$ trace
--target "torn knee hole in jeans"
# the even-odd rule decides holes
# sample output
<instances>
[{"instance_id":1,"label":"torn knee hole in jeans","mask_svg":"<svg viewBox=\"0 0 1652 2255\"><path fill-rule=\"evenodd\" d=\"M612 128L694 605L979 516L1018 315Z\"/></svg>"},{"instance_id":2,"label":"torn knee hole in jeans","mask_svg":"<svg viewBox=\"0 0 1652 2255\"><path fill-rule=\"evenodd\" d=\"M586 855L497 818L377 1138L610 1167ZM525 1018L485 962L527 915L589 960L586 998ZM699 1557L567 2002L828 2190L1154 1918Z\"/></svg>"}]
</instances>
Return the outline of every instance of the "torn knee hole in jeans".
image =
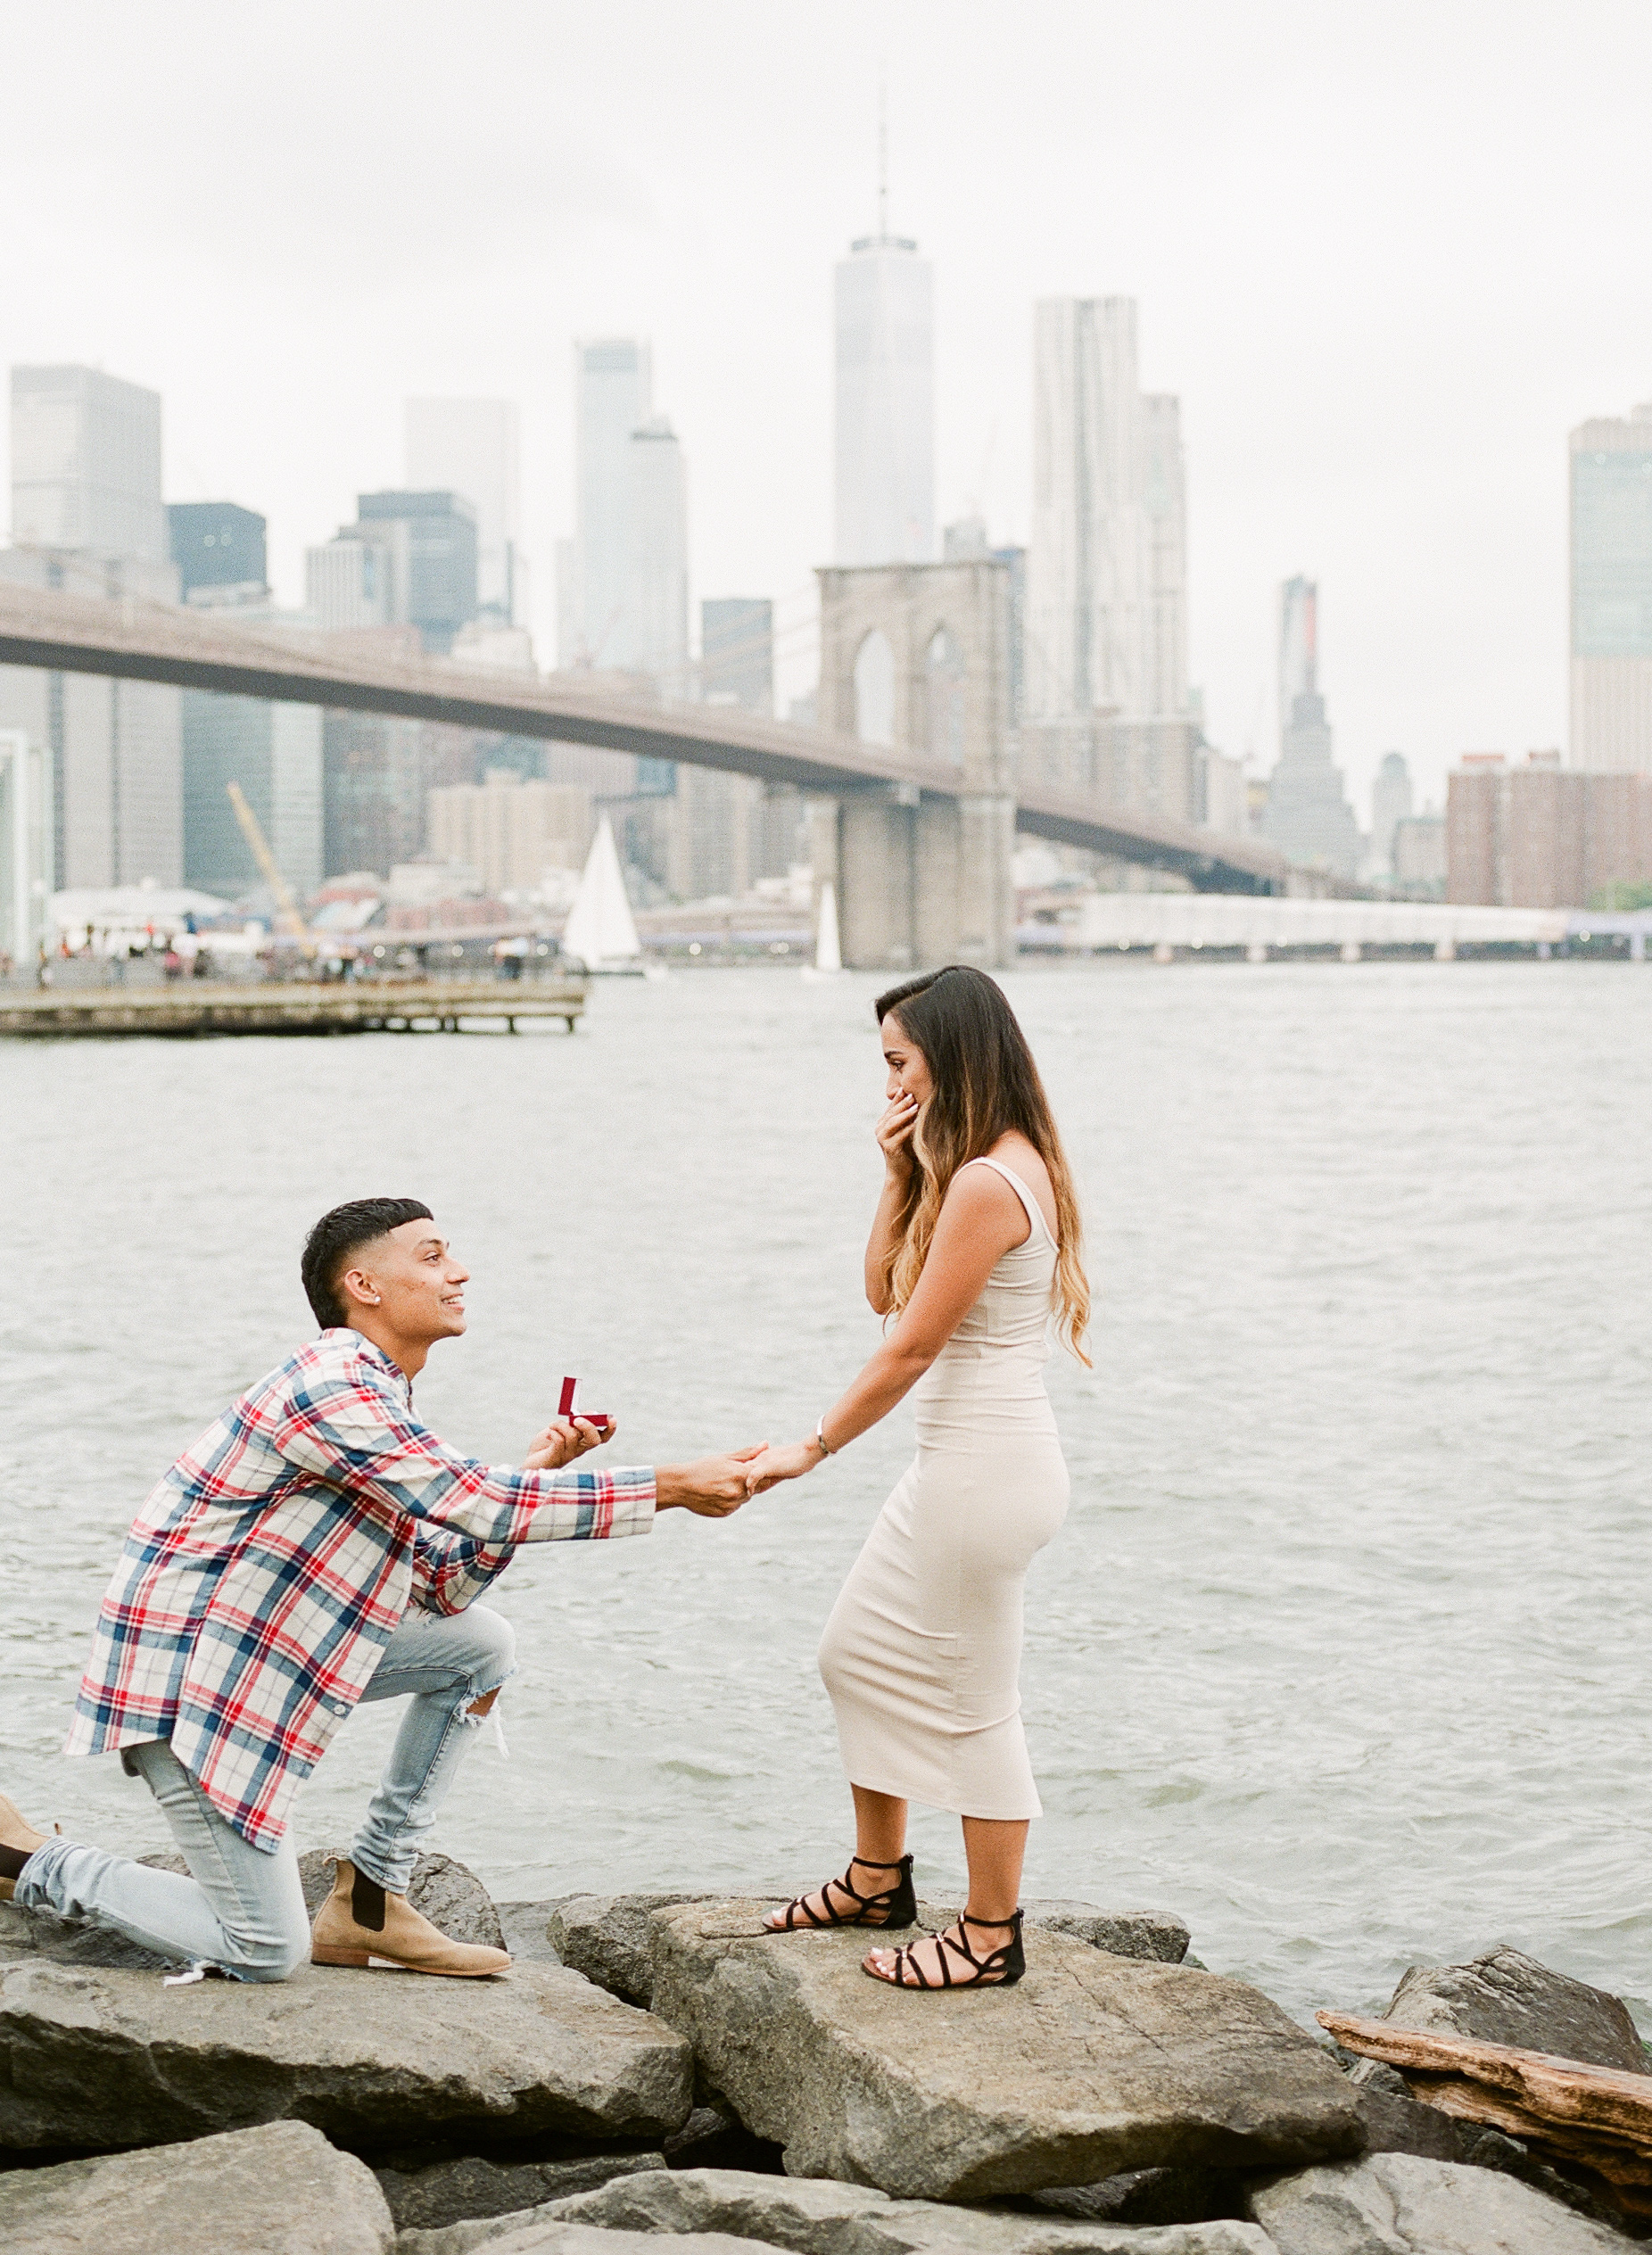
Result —
<instances>
[{"instance_id":1,"label":"torn knee hole in jeans","mask_svg":"<svg viewBox=\"0 0 1652 2255\"><path fill-rule=\"evenodd\" d=\"M503 1757L508 1757L508 1749L498 1702L503 1687L500 1685L483 1694L459 1713L458 1721L468 1729L480 1730L485 1718L491 1716L494 1736L499 1753Z\"/></svg>"}]
</instances>

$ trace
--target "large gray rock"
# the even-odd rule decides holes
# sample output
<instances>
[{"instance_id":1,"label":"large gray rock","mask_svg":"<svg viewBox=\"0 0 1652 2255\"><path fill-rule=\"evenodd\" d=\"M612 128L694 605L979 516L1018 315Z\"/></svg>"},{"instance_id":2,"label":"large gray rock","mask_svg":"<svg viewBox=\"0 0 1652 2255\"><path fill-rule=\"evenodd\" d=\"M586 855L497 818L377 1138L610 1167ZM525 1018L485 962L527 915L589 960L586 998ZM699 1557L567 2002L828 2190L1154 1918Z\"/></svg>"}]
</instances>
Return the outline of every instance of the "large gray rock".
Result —
<instances>
[{"instance_id":1,"label":"large gray rock","mask_svg":"<svg viewBox=\"0 0 1652 2255\"><path fill-rule=\"evenodd\" d=\"M1361 2139L1354 2093L1326 2055L1268 1999L1245 1985L1161 1962L1124 1961L1051 1931L1032 1937L1024 1982L984 1991L902 1993L861 1972L868 1936L855 1929L765 1936L758 1904L725 1902L657 1912L655 2010L690 2038L702 2070L755 2133L783 2145L788 2173L869 2183L897 2195L941 2200L972 2199L1095 2181L1119 2171L1175 2163L1262 2170L1357 2152Z\"/></svg>"},{"instance_id":2,"label":"large gray rock","mask_svg":"<svg viewBox=\"0 0 1652 2255\"><path fill-rule=\"evenodd\" d=\"M1279 2255L1625 2255L1635 2243L1621 2234L1574 2213L1514 2178L1476 2168L1391 2152L1337 2166L1317 2167L1252 2189L1249 2210L1268 2232Z\"/></svg>"},{"instance_id":3,"label":"large gray rock","mask_svg":"<svg viewBox=\"0 0 1652 2255\"><path fill-rule=\"evenodd\" d=\"M632 2003L648 2006L652 1995L654 1940L650 1917L657 1909L718 1899L707 1893L672 1892L570 1896L548 1905L547 1936L561 1962L574 1967L600 1987Z\"/></svg>"},{"instance_id":4,"label":"large gray rock","mask_svg":"<svg viewBox=\"0 0 1652 2255\"><path fill-rule=\"evenodd\" d=\"M548 1904L546 1927L549 1945L560 1962L573 1965L598 1984L632 2003L647 2006L652 1996L654 1935L651 1914L658 1909L726 1899L707 1892L678 1891L608 1896L576 1895ZM1147 1912L1109 1912L1085 1902L1055 1899L1026 1904L1026 1924L1062 1932L1116 1955L1179 1962L1186 1954L1190 1937L1185 1923L1169 1915ZM961 1904L920 1904L920 1922L936 1929L954 1922Z\"/></svg>"},{"instance_id":5,"label":"large gray rock","mask_svg":"<svg viewBox=\"0 0 1652 2255\"><path fill-rule=\"evenodd\" d=\"M1507 1945L1498 1945L1464 1965L1409 1969L1382 2016L1398 2026L1425 2032L1452 2033L1638 2074L1647 2074L1651 2065L1627 2009L1616 1996L1553 1970Z\"/></svg>"},{"instance_id":6,"label":"large gray rock","mask_svg":"<svg viewBox=\"0 0 1652 2255\"><path fill-rule=\"evenodd\" d=\"M995 2214L921 2201L896 2201L873 2188L821 2180L782 2178L719 2170L695 2170L635 2176L555 2206L556 2218L624 2230L673 2234L722 2233L794 2251L796 2255L910 2255L910 2251L957 2251L957 2255L1268 2255L1266 2237L1254 2226L1230 2221L1142 2230L1061 2219Z\"/></svg>"},{"instance_id":7,"label":"large gray rock","mask_svg":"<svg viewBox=\"0 0 1652 2255\"><path fill-rule=\"evenodd\" d=\"M120 2147L166 2143L288 2118L310 2122L355 2149L552 2133L657 2142L687 2119L692 2099L692 2057L681 2036L559 1966L522 1966L500 1979L459 1980L381 1971L305 1968L285 1985L211 1982L169 1989L149 1973L64 1965L35 1955L0 1964L0 2057L9 2057L9 2076L0 2086L0 2147Z\"/></svg>"},{"instance_id":8,"label":"large gray rock","mask_svg":"<svg viewBox=\"0 0 1652 2255\"><path fill-rule=\"evenodd\" d=\"M665 2156L658 2152L636 2154L601 2154L564 2160L502 2163L473 2155L409 2172L383 2167L374 2171L398 2229L436 2229L459 2221L511 2215L597 2189L617 2175L665 2168Z\"/></svg>"},{"instance_id":9,"label":"large gray rock","mask_svg":"<svg viewBox=\"0 0 1652 2255\"><path fill-rule=\"evenodd\" d=\"M318 2131L294 2121L238 2133L33 2170L12 2170L0 2179L0 2237L9 2255L384 2255L394 2240L391 2214L371 2173L359 2160L335 2150Z\"/></svg>"}]
</instances>

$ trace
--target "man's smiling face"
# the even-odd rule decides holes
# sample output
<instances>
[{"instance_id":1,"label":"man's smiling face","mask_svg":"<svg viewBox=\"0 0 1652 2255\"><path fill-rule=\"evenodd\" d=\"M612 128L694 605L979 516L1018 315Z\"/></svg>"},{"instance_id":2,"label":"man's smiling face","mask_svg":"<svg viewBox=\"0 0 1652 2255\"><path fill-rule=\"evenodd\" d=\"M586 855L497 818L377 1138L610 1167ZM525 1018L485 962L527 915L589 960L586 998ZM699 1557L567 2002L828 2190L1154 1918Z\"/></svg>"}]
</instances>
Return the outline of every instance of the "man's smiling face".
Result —
<instances>
[{"instance_id":1,"label":"man's smiling face","mask_svg":"<svg viewBox=\"0 0 1652 2255\"><path fill-rule=\"evenodd\" d=\"M355 1298L379 1308L401 1339L427 1342L464 1334L467 1325L463 1291L469 1272L458 1262L436 1221L419 1218L399 1226L361 1249L340 1279L347 1305Z\"/></svg>"}]
</instances>

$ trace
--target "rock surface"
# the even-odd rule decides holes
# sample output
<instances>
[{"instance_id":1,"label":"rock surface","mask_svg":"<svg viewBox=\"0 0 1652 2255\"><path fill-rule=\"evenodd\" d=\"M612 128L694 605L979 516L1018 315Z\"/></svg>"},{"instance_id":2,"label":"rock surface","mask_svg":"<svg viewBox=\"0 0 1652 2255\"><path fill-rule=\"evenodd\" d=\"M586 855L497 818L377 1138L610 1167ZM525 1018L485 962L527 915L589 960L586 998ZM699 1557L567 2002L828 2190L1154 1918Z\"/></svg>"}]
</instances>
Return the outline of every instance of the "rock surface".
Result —
<instances>
[{"instance_id":1,"label":"rock surface","mask_svg":"<svg viewBox=\"0 0 1652 2255\"><path fill-rule=\"evenodd\" d=\"M1264 2235L1251 2225L1231 2221L1139 2231L1060 2218L1003 2215L919 2201L896 2201L869 2186L698 2169L633 2177L556 2206L556 2218L619 2229L672 2234L720 2232L792 2250L796 2255L908 2255L908 2251L956 2251L958 2255L1270 2255Z\"/></svg>"},{"instance_id":2,"label":"rock surface","mask_svg":"<svg viewBox=\"0 0 1652 2255\"><path fill-rule=\"evenodd\" d=\"M511 2215L594 2190L622 2173L664 2169L665 2158L659 2152L637 2154L611 2154L562 2160L504 2163L474 2156L442 2162L412 2172L381 2167L374 2172L398 2229L436 2229L459 2221Z\"/></svg>"},{"instance_id":3,"label":"rock surface","mask_svg":"<svg viewBox=\"0 0 1652 2255\"><path fill-rule=\"evenodd\" d=\"M1169 1914L1148 1912L1110 1912L1081 1901L1044 1900L1026 1904L1024 1924L1066 1933L1109 1954L1132 1958L1177 1963L1185 1961L1191 1937L1185 1923Z\"/></svg>"},{"instance_id":4,"label":"rock surface","mask_svg":"<svg viewBox=\"0 0 1652 2255\"><path fill-rule=\"evenodd\" d=\"M768 1937L756 1903L728 1903L665 1908L656 1914L656 2010L692 2040L702 2070L755 2133L784 2145L788 2172L875 2185L895 2194L937 2200L975 2199L1094 2181L1127 2169L1182 2164L1261 2170L1357 2152L1361 2135L1354 2094L1325 2053L1270 2001L1245 1985L1160 1962L1123 1961L1053 1932L1035 1937L1024 1982L984 1993L906 1995L869 1979L859 1970L867 1937L854 1929Z\"/></svg>"},{"instance_id":5,"label":"rock surface","mask_svg":"<svg viewBox=\"0 0 1652 2255\"><path fill-rule=\"evenodd\" d=\"M482 2243L473 2240L451 2241L449 2234L405 2234L397 2243L397 2255L462 2255L462 2250L485 2243L491 2255L661 2255L657 2237L649 2234L606 2230L584 2225L551 2220L537 2210L509 2233ZM706 2233L685 2237L673 2246L672 2255L754 2255L754 2242Z\"/></svg>"},{"instance_id":6,"label":"rock surface","mask_svg":"<svg viewBox=\"0 0 1652 2255\"><path fill-rule=\"evenodd\" d=\"M556 1899L533 1902L508 1902L496 1905L506 1948L518 1960L535 1960L554 1963L564 1962L548 1931L549 1919L558 1907Z\"/></svg>"},{"instance_id":7,"label":"rock surface","mask_svg":"<svg viewBox=\"0 0 1652 2255\"><path fill-rule=\"evenodd\" d=\"M1632 2073L1646 2074L1652 2067L1626 2007L1615 1996L1554 1970L1507 1945L1499 1945L1464 1965L1410 1969L1402 1978L1381 2018L1417 2031L1456 2034Z\"/></svg>"},{"instance_id":8,"label":"rock surface","mask_svg":"<svg viewBox=\"0 0 1652 2255\"><path fill-rule=\"evenodd\" d=\"M549 1904L548 1937L562 1962L574 1967L597 1985L630 2002L647 2007L652 1996L654 1938L650 1915L657 1909L717 1899L707 1893L678 1892L637 1893L612 1896L574 1895Z\"/></svg>"},{"instance_id":9,"label":"rock surface","mask_svg":"<svg viewBox=\"0 0 1652 2255\"><path fill-rule=\"evenodd\" d=\"M318 2132L297 2122L284 2122L232 2135L4 2175L0 2200L7 2255L384 2255L394 2241L391 2214L371 2174L360 2161L335 2149Z\"/></svg>"},{"instance_id":10,"label":"rock surface","mask_svg":"<svg viewBox=\"0 0 1652 2255\"><path fill-rule=\"evenodd\" d=\"M1465 2129L1444 2113L1410 2096L1399 2072L1369 2061L1361 2062L1350 2076L1365 2132L1367 2152L1395 2152L1423 2158L1456 2161L1468 2160Z\"/></svg>"},{"instance_id":11,"label":"rock surface","mask_svg":"<svg viewBox=\"0 0 1652 2255\"><path fill-rule=\"evenodd\" d=\"M560 1962L574 1966L594 1982L629 2001L647 2006L652 1998L654 1936L651 1913L660 1909L728 1899L707 1893L682 1891L610 1896L578 1895L545 1904L548 1945ZM1185 1923L1170 1915L1148 1912L1110 1912L1086 1902L1052 1898L1026 1904L1026 1925L1062 1932L1110 1954L1178 1963L1186 1956L1190 1937ZM920 1921L933 1929L955 1920L960 1904L921 1903ZM510 1906L525 1913L537 1906ZM757 1898L772 1908L773 1898Z\"/></svg>"},{"instance_id":12,"label":"rock surface","mask_svg":"<svg viewBox=\"0 0 1652 2255\"><path fill-rule=\"evenodd\" d=\"M1281 2255L1625 2255L1635 2243L1622 2234L1573 2212L1512 2177L1460 2165L1386 2152L1340 2166L1317 2167L1252 2190L1248 2206Z\"/></svg>"},{"instance_id":13,"label":"rock surface","mask_svg":"<svg viewBox=\"0 0 1652 2255\"><path fill-rule=\"evenodd\" d=\"M0 2147L118 2147L166 2143L288 2118L309 2122L357 2151L441 2140L479 2143L549 2132L657 2142L686 2121L692 2100L692 2059L681 2036L559 1966L526 1965L497 1980L449 1980L381 1971L306 1968L280 1986L215 1982L168 1989L150 1973L56 1963L37 1954L0 1962L0 2054L10 2054L10 2075L0 2089Z\"/></svg>"}]
</instances>

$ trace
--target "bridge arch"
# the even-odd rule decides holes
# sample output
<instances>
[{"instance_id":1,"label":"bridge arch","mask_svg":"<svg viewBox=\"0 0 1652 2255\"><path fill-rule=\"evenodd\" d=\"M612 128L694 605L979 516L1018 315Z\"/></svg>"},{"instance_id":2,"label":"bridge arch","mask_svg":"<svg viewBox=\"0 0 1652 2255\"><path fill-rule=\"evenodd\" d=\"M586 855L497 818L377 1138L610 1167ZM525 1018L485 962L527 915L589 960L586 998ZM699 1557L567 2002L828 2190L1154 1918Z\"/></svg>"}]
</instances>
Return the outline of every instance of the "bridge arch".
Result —
<instances>
[{"instance_id":1,"label":"bridge arch","mask_svg":"<svg viewBox=\"0 0 1652 2255\"><path fill-rule=\"evenodd\" d=\"M819 574L822 599L821 718L824 725L946 771L974 790L1010 788L1010 596L1008 566L983 556L937 564L828 568ZM867 735L869 673L886 646L891 661L889 736Z\"/></svg>"}]
</instances>

